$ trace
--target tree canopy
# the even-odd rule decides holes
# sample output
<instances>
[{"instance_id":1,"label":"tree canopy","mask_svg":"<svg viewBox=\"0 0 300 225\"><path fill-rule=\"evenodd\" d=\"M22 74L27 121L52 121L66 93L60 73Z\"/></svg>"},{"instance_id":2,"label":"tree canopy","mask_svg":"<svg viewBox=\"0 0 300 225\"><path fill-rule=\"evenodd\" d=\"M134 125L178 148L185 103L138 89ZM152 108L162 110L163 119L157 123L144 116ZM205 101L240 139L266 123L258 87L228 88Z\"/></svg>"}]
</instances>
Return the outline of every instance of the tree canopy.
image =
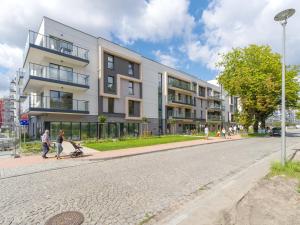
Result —
<instances>
[{"instance_id":1,"label":"tree canopy","mask_svg":"<svg viewBox=\"0 0 300 225\"><path fill-rule=\"evenodd\" d=\"M277 53L272 52L271 46L250 45L244 48L235 48L231 51L223 55L221 61L216 65L222 70L218 79L219 82L230 95L238 96L242 105L242 112L239 113L238 118L239 121L246 126L248 126L254 123L254 130L257 131L259 121L264 126L266 120L278 107L281 103L281 87L282 81L281 77L282 73L281 60L281 56ZM295 108L297 105L299 88L299 84L296 80L297 75L300 71L298 66L286 66L286 108Z\"/></svg>"}]
</instances>

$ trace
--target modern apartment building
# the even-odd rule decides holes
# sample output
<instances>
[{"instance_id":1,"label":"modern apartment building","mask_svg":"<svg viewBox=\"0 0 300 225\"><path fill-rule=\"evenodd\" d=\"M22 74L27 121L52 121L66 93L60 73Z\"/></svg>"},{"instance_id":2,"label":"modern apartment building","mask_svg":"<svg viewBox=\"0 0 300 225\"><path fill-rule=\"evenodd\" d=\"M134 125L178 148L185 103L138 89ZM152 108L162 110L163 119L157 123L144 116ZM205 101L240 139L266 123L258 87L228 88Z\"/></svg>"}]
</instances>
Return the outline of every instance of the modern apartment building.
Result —
<instances>
[{"instance_id":1,"label":"modern apartment building","mask_svg":"<svg viewBox=\"0 0 300 225\"><path fill-rule=\"evenodd\" d=\"M18 72L16 82L21 91L17 95L26 97L20 98L21 102L20 115L28 114L30 121L28 131L31 137L38 138L45 129L49 129L52 137L56 136L59 129L64 129L66 138L75 139L93 138L103 136L103 129L98 129L104 124L99 124L98 119L99 114L107 118L105 124L106 134L111 137L116 137L124 135L137 135L142 132L147 117L147 130L153 134L160 134L171 132L171 126L176 126L176 132L184 132L188 130L202 128L207 124L215 129L227 123L224 119L230 109L225 103L229 97L223 97L219 87L197 78L149 59L133 51L99 37L93 36L48 18L44 17L38 31L29 31L24 53L24 60L22 69Z\"/></svg>"}]
</instances>

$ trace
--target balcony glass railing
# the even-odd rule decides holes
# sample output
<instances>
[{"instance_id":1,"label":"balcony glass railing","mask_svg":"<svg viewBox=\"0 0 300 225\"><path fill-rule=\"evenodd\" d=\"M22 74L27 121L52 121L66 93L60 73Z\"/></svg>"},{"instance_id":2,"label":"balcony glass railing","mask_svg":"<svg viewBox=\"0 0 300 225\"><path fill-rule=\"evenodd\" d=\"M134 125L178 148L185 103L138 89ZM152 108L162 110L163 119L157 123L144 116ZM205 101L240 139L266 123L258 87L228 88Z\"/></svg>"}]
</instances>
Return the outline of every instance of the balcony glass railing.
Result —
<instances>
[{"instance_id":1,"label":"balcony glass railing","mask_svg":"<svg viewBox=\"0 0 300 225\"><path fill-rule=\"evenodd\" d=\"M88 60L88 50L77 46L70 42L57 38L49 36L44 35L33 31L29 31L29 32L26 43L24 52L26 56L29 46L29 44L31 44L42 47L62 53L80 58L86 60Z\"/></svg>"},{"instance_id":2,"label":"balcony glass railing","mask_svg":"<svg viewBox=\"0 0 300 225\"><path fill-rule=\"evenodd\" d=\"M208 93L207 97L210 98L220 100L222 100L222 98L220 94L216 94Z\"/></svg>"},{"instance_id":3,"label":"balcony glass railing","mask_svg":"<svg viewBox=\"0 0 300 225\"><path fill-rule=\"evenodd\" d=\"M89 76L71 71L69 71L61 69L52 68L50 67L37 64L30 63L29 66L29 70L27 74L27 79L29 79L29 76L34 76L48 79L57 81L61 81L70 83L75 84L88 86L89 84Z\"/></svg>"},{"instance_id":4,"label":"balcony glass railing","mask_svg":"<svg viewBox=\"0 0 300 225\"><path fill-rule=\"evenodd\" d=\"M32 96L28 96L26 100L22 103L22 111L38 109L42 109L46 111L49 110L55 110L59 111L59 110L63 111L78 112L87 112L89 107L89 102L84 100L71 99L67 98L55 98L47 96L30 95Z\"/></svg>"},{"instance_id":5,"label":"balcony glass railing","mask_svg":"<svg viewBox=\"0 0 300 225\"><path fill-rule=\"evenodd\" d=\"M212 105L208 105L207 109L212 110L225 110L225 107L220 105L216 105L210 104Z\"/></svg>"},{"instance_id":6,"label":"balcony glass railing","mask_svg":"<svg viewBox=\"0 0 300 225\"><path fill-rule=\"evenodd\" d=\"M171 97L169 94L168 99L169 103L170 102L182 104L194 106L196 105L195 102L195 101L192 97L192 99L187 98L189 99L180 99L177 97L171 95Z\"/></svg>"},{"instance_id":7,"label":"balcony glass railing","mask_svg":"<svg viewBox=\"0 0 300 225\"><path fill-rule=\"evenodd\" d=\"M207 117L207 120L210 121L221 121L222 120L222 116L220 115L210 115L208 113Z\"/></svg>"},{"instance_id":8,"label":"balcony glass railing","mask_svg":"<svg viewBox=\"0 0 300 225\"><path fill-rule=\"evenodd\" d=\"M188 83L181 81L173 79L169 79L168 84L170 85L168 86L174 87L185 90L193 92L197 91L195 89L194 91L190 83Z\"/></svg>"},{"instance_id":9,"label":"balcony glass railing","mask_svg":"<svg viewBox=\"0 0 300 225\"><path fill-rule=\"evenodd\" d=\"M194 119L195 117L194 113L186 113L172 112L168 112L168 118L173 118L177 119L175 118L182 119Z\"/></svg>"}]
</instances>

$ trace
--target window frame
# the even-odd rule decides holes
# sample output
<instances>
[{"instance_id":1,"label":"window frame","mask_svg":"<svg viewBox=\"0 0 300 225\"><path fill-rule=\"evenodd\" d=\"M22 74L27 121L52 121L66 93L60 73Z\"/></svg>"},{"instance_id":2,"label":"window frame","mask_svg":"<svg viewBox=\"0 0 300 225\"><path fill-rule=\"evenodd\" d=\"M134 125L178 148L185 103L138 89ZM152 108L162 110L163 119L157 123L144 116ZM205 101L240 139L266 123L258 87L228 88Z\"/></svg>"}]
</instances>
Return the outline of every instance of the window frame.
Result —
<instances>
[{"instance_id":1,"label":"window frame","mask_svg":"<svg viewBox=\"0 0 300 225\"><path fill-rule=\"evenodd\" d=\"M128 62L128 72L127 70L128 74L128 75L133 76L134 74L134 64L132 62Z\"/></svg>"},{"instance_id":2,"label":"window frame","mask_svg":"<svg viewBox=\"0 0 300 225\"><path fill-rule=\"evenodd\" d=\"M130 95L134 95L134 82L133 81L129 81L128 84L128 94Z\"/></svg>"},{"instance_id":3,"label":"window frame","mask_svg":"<svg viewBox=\"0 0 300 225\"><path fill-rule=\"evenodd\" d=\"M114 91L114 82L115 84L114 80L114 76L108 75L107 77L107 81L106 88L110 91ZM112 82L110 82L110 77L112 80Z\"/></svg>"},{"instance_id":4,"label":"window frame","mask_svg":"<svg viewBox=\"0 0 300 225\"><path fill-rule=\"evenodd\" d=\"M108 53L107 58L107 69L109 69L113 70L114 68L114 56L113 55L109 55Z\"/></svg>"},{"instance_id":5,"label":"window frame","mask_svg":"<svg viewBox=\"0 0 300 225\"><path fill-rule=\"evenodd\" d=\"M108 113L114 113L114 101L115 103L114 98L108 98L108 99L107 103L108 101L107 105L108 103L107 109Z\"/></svg>"}]
</instances>

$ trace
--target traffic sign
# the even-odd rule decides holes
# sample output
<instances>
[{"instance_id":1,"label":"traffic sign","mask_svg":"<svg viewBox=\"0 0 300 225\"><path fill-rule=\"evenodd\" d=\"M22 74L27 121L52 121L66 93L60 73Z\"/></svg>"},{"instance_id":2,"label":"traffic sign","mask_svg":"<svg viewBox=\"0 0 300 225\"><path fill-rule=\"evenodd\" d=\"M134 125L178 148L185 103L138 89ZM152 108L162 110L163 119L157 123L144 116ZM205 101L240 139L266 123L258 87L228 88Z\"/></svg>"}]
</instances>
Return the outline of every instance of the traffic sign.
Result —
<instances>
[{"instance_id":1,"label":"traffic sign","mask_svg":"<svg viewBox=\"0 0 300 225\"><path fill-rule=\"evenodd\" d=\"M20 125L24 126L28 126L29 124L28 120L21 120L20 123Z\"/></svg>"}]
</instances>

